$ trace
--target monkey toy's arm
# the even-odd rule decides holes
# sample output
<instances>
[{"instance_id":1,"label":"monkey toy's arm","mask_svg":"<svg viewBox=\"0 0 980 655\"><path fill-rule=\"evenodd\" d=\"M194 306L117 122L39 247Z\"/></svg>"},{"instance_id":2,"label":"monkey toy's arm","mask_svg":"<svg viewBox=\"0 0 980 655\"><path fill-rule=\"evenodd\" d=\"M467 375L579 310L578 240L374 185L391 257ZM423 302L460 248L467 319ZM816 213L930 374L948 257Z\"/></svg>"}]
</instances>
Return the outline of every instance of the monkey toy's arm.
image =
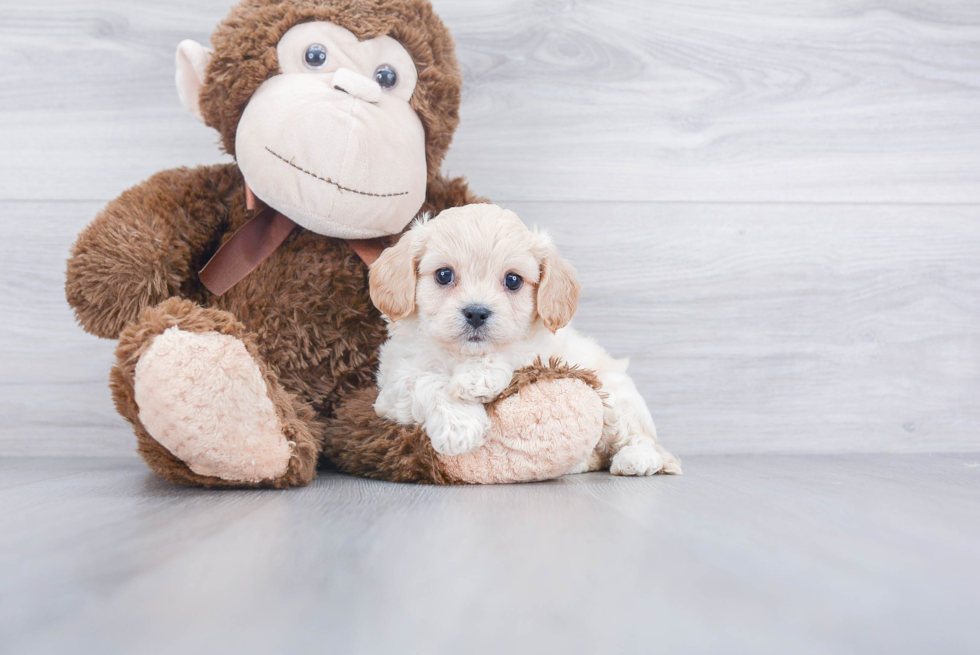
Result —
<instances>
[{"instance_id":1,"label":"monkey toy's arm","mask_svg":"<svg viewBox=\"0 0 980 655\"><path fill-rule=\"evenodd\" d=\"M85 331L104 338L117 338L122 329L145 310L172 296L193 294L200 288L196 276L205 256L213 249L234 214L244 211L242 178L233 164L194 168L180 168L161 172L125 192L109 204L81 234L72 249L67 269L66 296Z\"/></svg>"}]
</instances>

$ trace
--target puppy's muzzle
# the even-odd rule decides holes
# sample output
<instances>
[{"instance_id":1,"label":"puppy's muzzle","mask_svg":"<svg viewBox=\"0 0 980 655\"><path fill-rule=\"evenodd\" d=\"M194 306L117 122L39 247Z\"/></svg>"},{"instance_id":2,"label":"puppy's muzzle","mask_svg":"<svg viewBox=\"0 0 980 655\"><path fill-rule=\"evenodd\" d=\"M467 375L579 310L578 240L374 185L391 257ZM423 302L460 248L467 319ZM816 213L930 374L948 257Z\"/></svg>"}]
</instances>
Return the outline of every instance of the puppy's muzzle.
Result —
<instances>
[{"instance_id":1,"label":"puppy's muzzle","mask_svg":"<svg viewBox=\"0 0 980 655\"><path fill-rule=\"evenodd\" d=\"M461 310L464 317L467 323L474 328L480 328L492 314L491 310L485 306L479 305L469 305Z\"/></svg>"}]
</instances>

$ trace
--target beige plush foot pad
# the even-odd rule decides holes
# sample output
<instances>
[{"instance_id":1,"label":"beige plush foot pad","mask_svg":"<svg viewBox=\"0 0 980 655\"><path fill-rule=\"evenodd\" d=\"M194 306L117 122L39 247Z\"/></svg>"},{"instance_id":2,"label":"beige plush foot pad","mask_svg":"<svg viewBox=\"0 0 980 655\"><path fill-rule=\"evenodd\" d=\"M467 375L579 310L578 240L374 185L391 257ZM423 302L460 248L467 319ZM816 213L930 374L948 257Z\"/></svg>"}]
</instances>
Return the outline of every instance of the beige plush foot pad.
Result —
<instances>
[{"instance_id":1,"label":"beige plush foot pad","mask_svg":"<svg viewBox=\"0 0 980 655\"><path fill-rule=\"evenodd\" d=\"M281 477L286 471L290 455L290 444L286 439L259 367L239 339L215 332L194 333L172 327L156 337L137 364L135 372L135 397L141 421L151 436L198 474L239 482L257 482Z\"/></svg>"},{"instance_id":2,"label":"beige plush foot pad","mask_svg":"<svg viewBox=\"0 0 980 655\"><path fill-rule=\"evenodd\" d=\"M561 476L589 457L601 437L603 426L603 410L601 398L588 384L575 377L539 381L500 401L491 408L492 426L484 446L470 453L453 457L440 457L446 472L464 482L488 484L544 480Z\"/></svg>"}]
</instances>

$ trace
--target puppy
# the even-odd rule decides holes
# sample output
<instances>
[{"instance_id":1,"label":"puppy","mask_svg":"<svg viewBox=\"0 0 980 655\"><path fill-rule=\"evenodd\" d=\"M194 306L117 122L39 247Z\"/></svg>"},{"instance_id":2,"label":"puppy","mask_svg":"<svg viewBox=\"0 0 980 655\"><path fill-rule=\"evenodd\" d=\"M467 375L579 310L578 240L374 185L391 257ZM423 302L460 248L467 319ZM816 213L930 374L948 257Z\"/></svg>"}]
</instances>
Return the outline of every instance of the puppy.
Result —
<instances>
[{"instance_id":1,"label":"puppy","mask_svg":"<svg viewBox=\"0 0 980 655\"><path fill-rule=\"evenodd\" d=\"M681 474L679 461L658 446L652 417L626 370L628 361L612 359L596 342L567 326L577 307L580 288L573 267L562 258L546 233L529 230L513 212L485 203L445 210L435 220L419 219L395 246L386 250L369 271L371 300L388 319L388 341L381 347L377 383L380 391L374 408L380 417L402 424L423 424L435 450L447 456L468 452L482 445L490 423L484 407L508 387L516 369L554 357L597 373L605 398L604 433L593 455L573 472L610 468L615 475Z\"/></svg>"}]
</instances>

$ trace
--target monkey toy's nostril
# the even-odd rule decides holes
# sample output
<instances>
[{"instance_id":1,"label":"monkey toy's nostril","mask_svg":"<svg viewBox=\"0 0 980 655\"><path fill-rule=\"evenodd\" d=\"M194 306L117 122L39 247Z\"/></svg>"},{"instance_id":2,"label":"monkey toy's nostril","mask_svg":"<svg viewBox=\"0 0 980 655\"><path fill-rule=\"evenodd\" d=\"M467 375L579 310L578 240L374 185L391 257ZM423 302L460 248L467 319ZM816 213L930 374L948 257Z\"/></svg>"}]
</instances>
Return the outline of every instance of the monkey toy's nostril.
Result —
<instances>
[{"instance_id":1,"label":"monkey toy's nostril","mask_svg":"<svg viewBox=\"0 0 980 655\"><path fill-rule=\"evenodd\" d=\"M468 324L475 328L481 327L487 320L492 313L487 307L478 305L471 305L464 308L462 312Z\"/></svg>"}]
</instances>

